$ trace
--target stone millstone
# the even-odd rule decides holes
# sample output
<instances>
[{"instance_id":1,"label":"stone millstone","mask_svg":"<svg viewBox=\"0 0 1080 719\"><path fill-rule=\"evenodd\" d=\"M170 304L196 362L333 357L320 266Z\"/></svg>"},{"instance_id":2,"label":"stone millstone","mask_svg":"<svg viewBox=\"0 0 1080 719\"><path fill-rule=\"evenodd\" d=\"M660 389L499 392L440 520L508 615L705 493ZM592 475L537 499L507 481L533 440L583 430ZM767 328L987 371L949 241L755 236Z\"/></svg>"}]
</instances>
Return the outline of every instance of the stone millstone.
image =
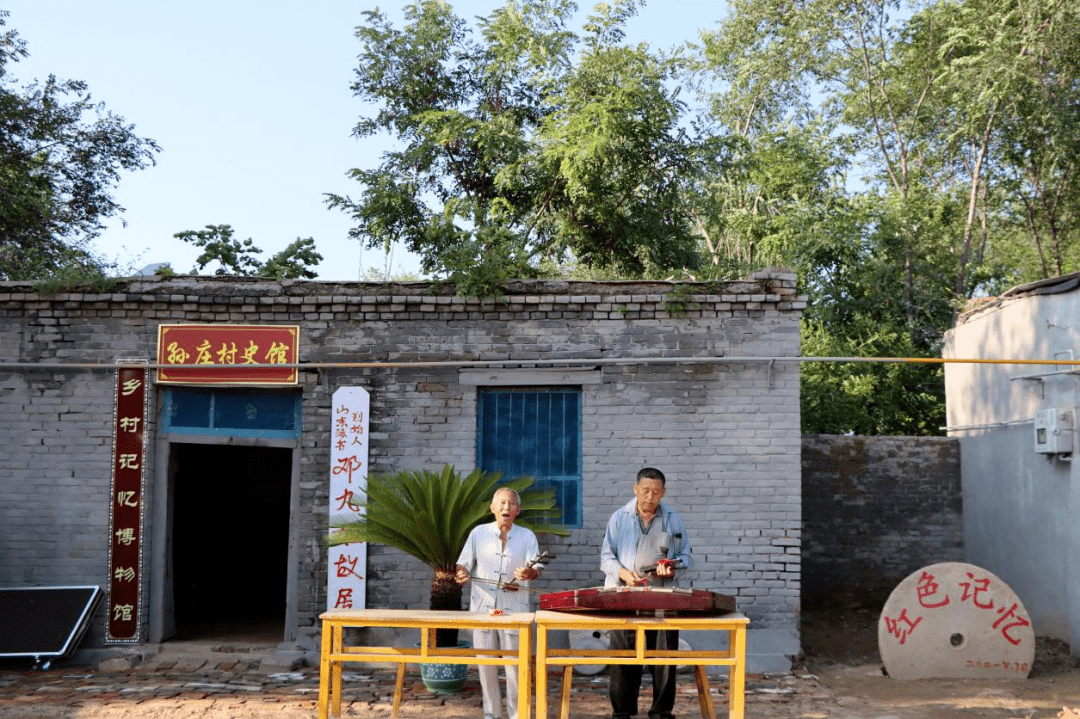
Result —
<instances>
[{"instance_id":1,"label":"stone millstone","mask_svg":"<svg viewBox=\"0 0 1080 719\"><path fill-rule=\"evenodd\" d=\"M1027 678L1033 664L1035 649L1034 631L1022 603L1010 587L989 571L966 563L949 562L931 565L918 570L900 582L890 595L879 620L878 631L879 652L889 676L898 679L949 678Z\"/></svg>"}]
</instances>

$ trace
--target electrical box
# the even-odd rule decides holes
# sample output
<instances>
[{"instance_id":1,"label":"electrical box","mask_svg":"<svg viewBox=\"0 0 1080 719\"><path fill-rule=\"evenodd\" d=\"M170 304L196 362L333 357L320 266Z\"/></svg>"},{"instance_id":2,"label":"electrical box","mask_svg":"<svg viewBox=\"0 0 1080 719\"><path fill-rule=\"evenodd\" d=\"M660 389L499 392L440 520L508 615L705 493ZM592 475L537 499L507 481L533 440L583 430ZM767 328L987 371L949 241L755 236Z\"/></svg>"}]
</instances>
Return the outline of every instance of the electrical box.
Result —
<instances>
[{"instance_id":1,"label":"electrical box","mask_svg":"<svg viewBox=\"0 0 1080 719\"><path fill-rule=\"evenodd\" d=\"M1051 454L1067 454L1073 452L1073 420L1071 410L1052 409L1039 410L1034 416L1034 429L1035 451L1040 453Z\"/></svg>"}]
</instances>

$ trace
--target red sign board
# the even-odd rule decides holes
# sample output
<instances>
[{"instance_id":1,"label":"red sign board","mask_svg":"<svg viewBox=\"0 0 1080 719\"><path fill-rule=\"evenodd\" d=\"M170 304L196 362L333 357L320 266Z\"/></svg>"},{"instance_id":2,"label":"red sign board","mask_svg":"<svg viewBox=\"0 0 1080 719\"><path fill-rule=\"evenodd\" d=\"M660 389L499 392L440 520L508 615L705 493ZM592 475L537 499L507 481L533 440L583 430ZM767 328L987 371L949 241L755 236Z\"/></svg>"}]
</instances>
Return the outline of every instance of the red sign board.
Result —
<instances>
[{"instance_id":1,"label":"red sign board","mask_svg":"<svg viewBox=\"0 0 1080 719\"><path fill-rule=\"evenodd\" d=\"M109 581L110 586L106 640L112 642L138 642L140 633L141 597L140 590L143 468L145 463L145 423L147 411L146 362L136 364L123 364L117 369L114 427L114 447L110 501L109 540L110 544Z\"/></svg>"},{"instance_id":2,"label":"red sign board","mask_svg":"<svg viewBox=\"0 0 1080 719\"><path fill-rule=\"evenodd\" d=\"M159 325L157 361L159 365L157 379L159 383L178 383L237 385L297 384L298 370L295 366L275 367L266 365L296 365L299 353L299 328L294 326L233 325L228 324Z\"/></svg>"}]
</instances>

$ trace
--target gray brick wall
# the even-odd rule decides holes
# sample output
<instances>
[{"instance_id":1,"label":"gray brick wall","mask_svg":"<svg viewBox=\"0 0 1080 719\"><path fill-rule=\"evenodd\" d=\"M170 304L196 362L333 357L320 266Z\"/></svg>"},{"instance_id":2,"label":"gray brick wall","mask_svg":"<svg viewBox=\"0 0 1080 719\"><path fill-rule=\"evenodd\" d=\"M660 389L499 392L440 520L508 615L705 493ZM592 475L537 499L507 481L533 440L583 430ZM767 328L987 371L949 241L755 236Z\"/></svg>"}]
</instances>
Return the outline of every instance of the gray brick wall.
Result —
<instances>
[{"instance_id":1,"label":"gray brick wall","mask_svg":"<svg viewBox=\"0 0 1080 719\"><path fill-rule=\"evenodd\" d=\"M964 560L959 443L955 439L939 437L857 437L830 435L804 435L802 439L803 515L803 601L805 606L865 604L878 607L900 581L921 567L938 562Z\"/></svg>"},{"instance_id":2,"label":"gray brick wall","mask_svg":"<svg viewBox=\"0 0 1080 719\"><path fill-rule=\"evenodd\" d=\"M599 547L609 513L630 499L633 476L642 465L658 466L670 477L668 498L687 519L697 561L691 585L734 595L761 638L775 630L780 644L764 651L790 655L798 652L797 628L800 585L800 464L798 364L756 361L685 364L635 363L640 358L798 357L799 321L803 304L787 271L769 271L744 282L676 288L668 283L521 283L510 286L503 302L459 298L424 283L392 285L304 282L274 283L247 278L169 278L125 281L109 294L73 292L40 297L26 285L0 282L0 361L28 363L112 363L118 358L155 357L157 325L177 322L300 324L301 363L440 362L447 366L356 367L301 371L304 432L299 448L300 542L297 558L298 633L309 640L317 630L317 615L325 606L325 517L328 500L330 397L339 386L363 386L371 393L371 471L437 467L448 462L465 471L475 465L476 388L460 382L461 364L479 360L506 362L506 368L561 359L592 360L601 381L583 386L583 527L567 539L546 542L558 557L540 587L551 591L600 584ZM0 584L105 583L113 373L94 369L0 369L1 432L0 465L10 469L0 481ZM385 547L369 547L369 607L426 607L430 574L422 564ZM146 502L159 502L160 479L148 475ZM153 468L156 425L150 425L148 466ZM158 393L151 392L151 415L157 412ZM145 566L143 581L160 568Z\"/></svg>"}]
</instances>

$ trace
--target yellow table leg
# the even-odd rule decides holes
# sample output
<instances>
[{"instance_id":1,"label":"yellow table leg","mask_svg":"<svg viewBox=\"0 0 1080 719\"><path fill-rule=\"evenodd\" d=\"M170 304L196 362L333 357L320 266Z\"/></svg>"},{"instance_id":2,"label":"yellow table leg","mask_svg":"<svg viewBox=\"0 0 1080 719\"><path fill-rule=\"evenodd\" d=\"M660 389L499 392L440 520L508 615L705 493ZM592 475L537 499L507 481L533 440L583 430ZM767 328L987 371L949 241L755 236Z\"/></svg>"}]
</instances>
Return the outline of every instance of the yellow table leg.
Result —
<instances>
[{"instance_id":1,"label":"yellow table leg","mask_svg":"<svg viewBox=\"0 0 1080 719\"><path fill-rule=\"evenodd\" d=\"M697 687L699 702L703 719L716 719L715 710L710 691L710 687L705 666L698 664L695 668L695 676Z\"/></svg>"},{"instance_id":2,"label":"yellow table leg","mask_svg":"<svg viewBox=\"0 0 1080 719\"><path fill-rule=\"evenodd\" d=\"M572 682L572 665L566 665L563 672L562 685L560 695L560 706L559 715L560 719L569 719L569 710Z\"/></svg>"},{"instance_id":3,"label":"yellow table leg","mask_svg":"<svg viewBox=\"0 0 1080 719\"><path fill-rule=\"evenodd\" d=\"M399 716L399 711L403 693L403 684L406 667L406 663L398 663L396 670L396 674L391 716L395 719Z\"/></svg>"},{"instance_id":4,"label":"yellow table leg","mask_svg":"<svg viewBox=\"0 0 1080 719\"><path fill-rule=\"evenodd\" d=\"M746 631L744 625L729 631L729 646L732 650L735 662L729 671L729 685L730 689L729 706L729 719L744 719L745 668Z\"/></svg>"},{"instance_id":5,"label":"yellow table leg","mask_svg":"<svg viewBox=\"0 0 1080 719\"><path fill-rule=\"evenodd\" d=\"M322 629L322 634L320 658L320 683L318 709L319 719L327 719L329 708L330 674L329 658L331 651L331 630L328 622L324 621Z\"/></svg>"},{"instance_id":6,"label":"yellow table leg","mask_svg":"<svg viewBox=\"0 0 1080 719\"><path fill-rule=\"evenodd\" d=\"M518 675L518 716L524 718L530 717L531 713L532 681L532 673L529 668L532 660L532 639L531 630L527 628L518 632L518 640L519 646L517 667ZM506 665L506 672L511 671L511 667Z\"/></svg>"},{"instance_id":7,"label":"yellow table leg","mask_svg":"<svg viewBox=\"0 0 1080 719\"><path fill-rule=\"evenodd\" d=\"M337 717L341 716L342 683L343 663L339 661L334 661L331 665L331 711L333 716ZM343 641L344 625L333 624L332 629L332 653L339 654L343 651Z\"/></svg>"},{"instance_id":8,"label":"yellow table leg","mask_svg":"<svg viewBox=\"0 0 1080 719\"><path fill-rule=\"evenodd\" d=\"M547 719L547 630L545 626L537 625L536 684L536 719ZM520 713L518 719L524 719Z\"/></svg>"}]
</instances>

